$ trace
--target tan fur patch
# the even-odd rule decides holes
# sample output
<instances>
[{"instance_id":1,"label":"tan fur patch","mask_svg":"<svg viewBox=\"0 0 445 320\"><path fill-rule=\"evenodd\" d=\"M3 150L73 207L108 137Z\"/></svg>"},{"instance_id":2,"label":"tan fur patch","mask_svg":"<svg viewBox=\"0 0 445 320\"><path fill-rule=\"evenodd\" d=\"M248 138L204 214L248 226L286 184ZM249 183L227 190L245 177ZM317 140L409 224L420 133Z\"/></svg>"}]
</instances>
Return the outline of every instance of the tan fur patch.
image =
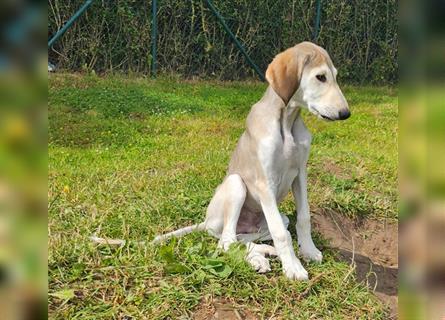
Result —
<instances>
[{"instance_id":1,"label":"tan fur patch","mask_svg":"<svg viewBox=\"0 0 445 320\"><path fill-rule=\"evenodd\" d=\"M266 78L275 91L283 100L286 105L292 96L298 88L300 80L300 65L299 60L294 48L290 48L276 56L269 66L266 72Z\"/></svg>"}]
</instances>

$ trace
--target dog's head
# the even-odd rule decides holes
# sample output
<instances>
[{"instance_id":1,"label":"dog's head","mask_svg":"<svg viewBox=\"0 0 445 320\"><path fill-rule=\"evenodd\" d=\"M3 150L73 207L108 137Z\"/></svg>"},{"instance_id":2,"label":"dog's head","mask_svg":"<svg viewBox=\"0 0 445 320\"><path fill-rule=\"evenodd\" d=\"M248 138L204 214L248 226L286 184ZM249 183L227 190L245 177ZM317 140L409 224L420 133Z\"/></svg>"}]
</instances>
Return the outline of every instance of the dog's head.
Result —
<instances>
[{"instance_id":1,"label":"dog's head","mask_svg":"<svg viewBox=\"0 0 445 320\"><path fill-rule=\"evenodd\" d=\"M336 81L337 71L332 62L326 50L310 42L302 42L293 47L288 49L277 55L269 65L266 74L266 78L269 83L277 94L282 98L286 106L301 106L306 108L312 113L323 119L330 120L343 120L349 118L350 114L348 104Z\"/></svg>"}]
</instances>

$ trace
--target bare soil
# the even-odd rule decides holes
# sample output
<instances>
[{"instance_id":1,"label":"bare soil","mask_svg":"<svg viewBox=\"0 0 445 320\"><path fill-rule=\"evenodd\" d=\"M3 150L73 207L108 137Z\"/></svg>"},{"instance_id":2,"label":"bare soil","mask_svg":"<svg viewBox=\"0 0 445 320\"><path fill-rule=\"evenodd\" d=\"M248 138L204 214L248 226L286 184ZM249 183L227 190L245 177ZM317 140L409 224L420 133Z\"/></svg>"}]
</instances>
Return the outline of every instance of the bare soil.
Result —
<instances>
[{"instance_id":1,"label":"bare soil","mask_svg":"<svg viewBox=\"0 0 445 320\"><path fill-rule=\"evenodd\" d=\"M398 225L393 221L366 219L351 219L335 212L323 210L325 211L318 211L313 214L313 229L320 233L323 237L327 239L329 246L338 252L338 258L349 263L354 263L356 270L357 280L365 284L375 292L376 296L386 304L389 309L391 318L397 319L397 308L398 300L397 296L398 278Z\"/></svg>"},{"instance_id":2,"label":"bare soil","mask_svg":"<svg viewBox=\"0 0 445 320\"><path fill-rule=\"evenodd\" d=\"M215 300L211 299L203 299L200 304L197 308L193 315L193 320L254 320L258 319L252 312L242 307L236 305L228 300L220 299Z\"/></svg>"}]
</instances>

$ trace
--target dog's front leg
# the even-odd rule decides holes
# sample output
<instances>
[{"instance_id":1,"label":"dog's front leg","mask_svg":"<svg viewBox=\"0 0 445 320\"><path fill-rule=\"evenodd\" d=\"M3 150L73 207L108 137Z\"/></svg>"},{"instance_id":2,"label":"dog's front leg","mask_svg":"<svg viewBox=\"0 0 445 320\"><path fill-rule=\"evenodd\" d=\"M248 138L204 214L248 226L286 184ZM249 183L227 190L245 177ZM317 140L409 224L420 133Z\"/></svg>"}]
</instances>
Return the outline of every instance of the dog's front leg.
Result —
<instances>
[{"instance_id":1,"label":"dog's front leg","mask_svg":"<svg viewBox=\"0 0 445 320\"><path fill-rule=\"evenodd\" d=\"M263 211L273 240L277 255L282 262L283 270L286 276L291 279L304 280L308 280L308 274L295 254L292 244L292 240L289 231L286 229L278 209L275 198L271 192L265 192L260 198L261 206Z\"/></svg>"},{"instance_id":2,"label":"dog's front leg","mask_svg":"<svg viewBox=\"0 0 445 320\"><path fill-rule=\"evenodd\" d=\"M297 221L296 226L299 248L299 252L304 259L320 262L322 261L322 254L316 247L313 242L311 235L311 227L309 206L307 196L307 173L306 164L300 168L298 175L293 182L292 186L292 190L297 210Z\"/></svg>"}]
</instances>

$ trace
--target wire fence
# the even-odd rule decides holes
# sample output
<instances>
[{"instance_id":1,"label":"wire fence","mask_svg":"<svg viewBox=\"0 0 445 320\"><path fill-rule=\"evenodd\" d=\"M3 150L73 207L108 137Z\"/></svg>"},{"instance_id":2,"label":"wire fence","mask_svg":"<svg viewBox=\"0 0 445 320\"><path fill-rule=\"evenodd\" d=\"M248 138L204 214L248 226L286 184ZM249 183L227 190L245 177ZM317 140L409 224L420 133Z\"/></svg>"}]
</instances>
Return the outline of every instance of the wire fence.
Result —
<instances>
[{"instance_id":1,"label":"wire fence","mask_svg":"<svg viewBox=\"0 0 445 320\"><path fill-rule=\"evenodd\" d=\"M204 0L163 0L158 3L157 14L157 32L152 31L152 1L124 0L96 0L84 14L50 49L48 58L60 68L72 71L91 70L98 72L129 72L149 74L152 70L152 35L157 34L157 64L159 72L178 74L187 78L195 77L224 79L242 79L256 77L254 69L250 66L236 44L229 37L223 27ZM320 24L318 34L315 39L316 28L317 0L289 1L243 0L218 1L212 2L230 29L243 46L249 56L263 72L273 57L279 52L301 41L311 40L327 49L336 65L341 66L339 76L344 81L358 83L394 83L397 79L398 68L397 61L397 2L393 0L354 1L350 0L322 1L320 7ZM83 4L82 0L63 1L59 0L49 0L49 37L55 34Z\"/></svg>"}]
</instances>

